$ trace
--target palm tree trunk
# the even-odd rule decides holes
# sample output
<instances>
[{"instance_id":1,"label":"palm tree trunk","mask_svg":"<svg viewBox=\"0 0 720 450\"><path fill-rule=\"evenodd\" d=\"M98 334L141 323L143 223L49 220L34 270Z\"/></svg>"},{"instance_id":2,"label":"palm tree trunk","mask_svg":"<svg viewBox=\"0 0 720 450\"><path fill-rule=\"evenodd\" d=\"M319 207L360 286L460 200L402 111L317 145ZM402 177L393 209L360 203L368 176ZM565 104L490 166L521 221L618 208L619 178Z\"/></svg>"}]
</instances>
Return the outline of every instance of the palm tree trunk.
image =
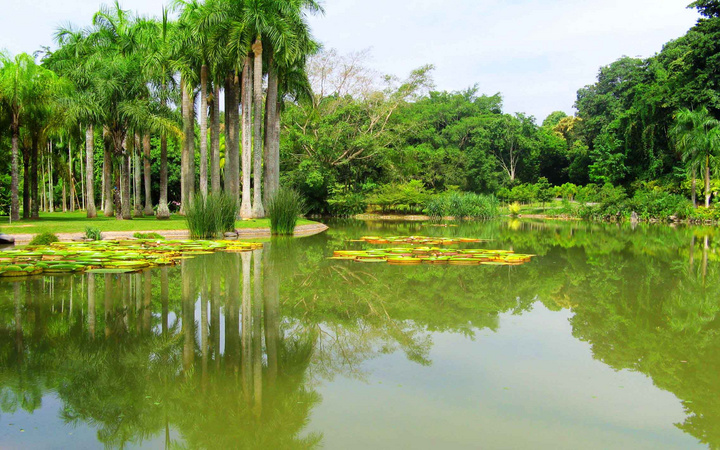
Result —
<instances>
[{"instance_id":1,"label":"palm tree trunk","mask_svg":"<svg viewBox=\"0 0 720 450\"><path fill-rule=\"evenodd\" d=\"M254 162L253 167L253 217L260 218L265 216L262 200L262 102L263 98L262 91L262 44L258 36L252 47L254 55L254 63L253 78L254 82L253 91L254 128L253 133L253 158Z\"/></svg>"},{"instance_id":2,"label":"palm tree trunk","mask_svg":"<svg viewBox=\"0 0 720 450\"><path fill-rule=\"evenodd\" d=\"M149 216L153 215L153 211L151 187L151 166L150 157L151 145L150 136L147 132L143 137L143 167L145 199L144 215Z\"/></svg>"},{"instance_id":3,"label":"palm tree trunk","mask_svg":"<svg viewBox=\"0 0 720 450\"><path fill-rule=\"evenodd\" d=\"M240 215L243 219L252 217L252 204L250 190L252 149L251 148L251 115L252 93L252 66L249 54L245 59L242 74L242 197Z\"/></svg>"},{"instance_id":4,"label":"palm tree trunk","mask_svg":"<svg viewBox=\"0 0 720 450\"><path fill-rule=\"evenodd\" d=\"M30 190L31 194L31 219L39 219L39 212L38 171L38 154L39 152L37 139L32 138L31 159L31 186Z\"/></svg>"},{"instance_id":5,"label":"palm tree trunk","mask_svg":"<svg viewBox=\"0 0 720 450\"><path fill-rule=\"evenodd\" d=\"M207 99L208 69L206 64L201 65L201 85L200 112L199 116L200 122L200 190L203 196L207 196L208 192L208 165L207 142L208 127L207 120L208 110L207 112L208 103Z\"/></svg>"},{"instance_id":6,"label":"palm tree trunk","mask_svg":"<svg viewBox=\"0 0 720 450\"><path fill-rule=\"evenodd\" d=\"M268 205L269 199L273 197L279 186L279 178L276 186L276 173L279 169L279 155L275 155L275 148L274 144L276 140L275 129L277 110L278 86L278 77L274 65L273 57L270 57L267 94L265 109L265 145L264 154L265 158L264 173L264 202Z\"/></svg>"},{"instance_id":7,"label":"palm tree trunk","mask_svg":"<svg viewBox=\"0 0 720 450\"><path fill-rule=\"evenodd\" d=\"M711 192L710 191L710 171L709 154L706 154L705 169L705 207L708 208L710 207Z\"/></svg>"},{"instance_id":8,"label":"palm tree trunk","mask_svg":"<svg viewBox=\"0 0 720 450\"><path fill-rule=\"evenodd\" d=\"M122 218L126 220L132 219L131 204L131 165L130 152L126 150L121 159L121 178L122 188L121 196Z\"/></svg>"},{"instance_id":9,"label":"palm tree trunk","mask_svg":"<svg viewBox=\"0 0 720 450\"><path fill-rule=\"evenodd\" d=\"M697 188L696 165L694 164L692 165L691 176L691 195L692 203L694 208L697 208L697 198L696 194Z\"/></svg>"},{"instance_id":10,"label":"palm tree trunk","mask_svg":"<svg viewBox=\"0 0 720 450\"><path fill-rule=\"evenodd\" d=\"M104 128L103 133L104 150L103 177L104 200L103 213L105 217L110 217L114 214L115 198L112 179L113 175L113 157L111 148L112 142L112 138L109 134L108 130Z\"/></svg>"},{"instance_id":11,"label":"palm tree trunk","mask_svg":"<svg viewBox=\"0 0 720 450\"><path fill-rule=\"evenodd\" d=\"M169 219L170 214L167 202L168 178L167 146L167 138L164 133L161 137L161 148L160 187L160 194L157 213L156 217L159 219Z\"/></svg>"},{"instance_id":12,"label":"palm tree trunk","mask_svg":"<svg viewBox=\"0 0 720 450\"><path fill-rule=\"evenodd\" d=\"M225 161L225 191L233 198L237 201L239 197L239 121L238 106L239 98L238 85L236 82L236 74L230 71L225 80L225 101L226 115L225 134L226 138Z\"/></svg>"},{"instance_id":13,"label":"palm tree trunk","mask_svg":"<svg viewBox=\"0 0 720 450\"><path fill-rule=\"evenodd\" d=\"M160 191L158 207L156 217L161 220L168 219L170 216L167 200L168 177L167 146L167 138L164 132L161 136L160 146L161 150L160 159ZM164 110L166 105L166 101L163 97L161 104Z\"/></svg>"},{"instance_id":14,"label":"palm tree trunk","mask_svg":"<svg viewBox=\"0 0 720 450\"><path fill-rule=\"evenodd\" d=\"M133 213L134 217L142 217L144 216L141 198L142 187L141 166L141 158L142 143L139 134L135 134L134 139L134 151L132 155L134 169L133 173L134 177L134 190L133 194L134 204L134 211Z\"/></svg>"},{"instance_id":15,"label":"palm tree trunk","mask_svg":"<svg viewBox=\"0 0 720 450\"><path fill-rule=\"evenodd\" d=\"M54 186L52 173L53 169L53 165L52 154L53 156L52 147L52 140L48 144L48 152L46 160L47 161L48 177L48 212L54 212Z\"/></svg>"},{"instance_id":16,"label":"palm tree trunk","mask_svg":"<svg viewBox=\"0 0 720 450\"><path fill-rule=\"evenodd\" d=\"M180 213L184 214L186 208L191 194L189 180L191 176L191 167L190 163L191 153L190 149L191 147L190 142L194 139L193 132L193 121L190 115L190 97L184 76L181 80L182 106L183 130L184 136L181 157L181 208Z\"/></svg>"},{"instance_id":17,"label":"palm tree trunk","mask_svg":"<svg viewBox=\"0 0 720 450\"><path fill-rule=\"evenodd\" d=\"M94 191L94 133L93 126L89 125L86 130L86 196L87 218L93 218L97 217L97 213L95 204Z\"/></svg>"},{"instance_id":18,"label":"palm tree trunk","mask_svg":"<svg viewBox=\"0 0 720 450\"><path fill-rule=\"evenodd\" d=\"M30 216L30 177L29 173L30 157L30 153L28 149L24 147L23 152L23 178L24 182L23 189L23 213L22 215L23 219L28 219Z\"/></svg>"},{"instance_id":19,"label":"palm tree trunk","mask_svg":"<svg viewBox=\"0 0 720 450\"><path fill-rule=\"evenodd\" d=\"M19 151L19 126L18 121L14 120L11 128L12 140L11 182L11 212L10 210L11 221L15 221L19 220L19 169L18 165ZM12 116L15 120L15 115Z\"/></svg>"},{"instance_id":20,"label":"palm tree trunk","mask_svg":"<svg viewBox=\"0 0 720 450\"><path fill-rule=\"evenodd\" d=\"M220 114L219 107L220 89L218 84L214 83L213 97L210 109L211 135L211 188L212 192L218 192L221 190L220 179L220 156L219 152L220 132Z\"/></svg>"},{"instance_id":21,"label":"palm tree trunk","mask_svg":"<svg viewBox=\"0 0 720 450\"><path fill-rule=\"evenodd\" d=\"M71 212L75 212L75 205L74 201L75 193L75 189L73 169L72 147L69 141L68 143L68 167L69 197L69 208Z\"/></svg>"}]
</instances>

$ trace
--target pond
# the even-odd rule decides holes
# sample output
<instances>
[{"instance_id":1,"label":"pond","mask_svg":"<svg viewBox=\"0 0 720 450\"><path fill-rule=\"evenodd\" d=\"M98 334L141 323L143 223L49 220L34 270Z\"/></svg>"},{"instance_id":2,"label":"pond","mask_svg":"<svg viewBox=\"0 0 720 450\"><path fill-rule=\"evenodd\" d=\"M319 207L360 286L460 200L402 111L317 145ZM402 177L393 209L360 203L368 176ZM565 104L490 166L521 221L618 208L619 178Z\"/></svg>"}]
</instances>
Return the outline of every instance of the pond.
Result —
<instances>
[{"instance_id":1,"label":"pond","mask_svg":"<svg viewBox=\"0 0 720 450\"><path fill-rule=\"evenodd\" d=\"M30 277L19 281L0 281L0 448L182 447L187 448L703 448L720 446L720 269L717 230L710 228L637 227L569 222L501 221L442 227L427 223L337 221L324 234L298 239L273 239L254 252L202 255L173 266L136 273ZM378 247L353 240L365 235L384 236L414 235L483 238L490 242L459 244L467 248L505 249L535 255L530 262L515 266L389 265L327 259L337 250Z\"/></svg>"}]
</instances>

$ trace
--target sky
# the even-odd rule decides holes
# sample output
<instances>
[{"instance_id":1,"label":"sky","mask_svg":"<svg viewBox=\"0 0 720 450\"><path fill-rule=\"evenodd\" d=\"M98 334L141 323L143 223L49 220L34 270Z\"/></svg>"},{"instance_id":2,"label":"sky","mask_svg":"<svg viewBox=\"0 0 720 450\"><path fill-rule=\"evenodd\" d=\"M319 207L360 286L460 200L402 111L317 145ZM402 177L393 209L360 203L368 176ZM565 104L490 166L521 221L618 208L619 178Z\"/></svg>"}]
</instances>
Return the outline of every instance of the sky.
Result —
<instances>
[{"instance_id":1,"label":"sky","mask_svg":"<svg viewBox=\"0 0 720 450\"><path fill-rule=\"evenodd\" d=\"M335 48L341 53L370 49L372 57L369 64L378 72L404 77L414 69L426 64L433 64L436 88L440 90L462 90L477 84L480 92L488 94L503 93L505 112L522 112L533 115L541 122L550 112L558 110L572 113L577 89L594 82L600 66L606 65L623 56L648 57L660 51L665 42L682 36L700 17L695 11L686 9L689 0L337 0L322 0L326 15L310 18L313 34L327 48ZM82 26L88 25L101 0L0 0L0 48L14 54L34 51L53 42L53 33L60 26L70 23ZM159 16L162 8L170 0L121 0L121 6L147 16Z\"/></svg>"}]
</instances>

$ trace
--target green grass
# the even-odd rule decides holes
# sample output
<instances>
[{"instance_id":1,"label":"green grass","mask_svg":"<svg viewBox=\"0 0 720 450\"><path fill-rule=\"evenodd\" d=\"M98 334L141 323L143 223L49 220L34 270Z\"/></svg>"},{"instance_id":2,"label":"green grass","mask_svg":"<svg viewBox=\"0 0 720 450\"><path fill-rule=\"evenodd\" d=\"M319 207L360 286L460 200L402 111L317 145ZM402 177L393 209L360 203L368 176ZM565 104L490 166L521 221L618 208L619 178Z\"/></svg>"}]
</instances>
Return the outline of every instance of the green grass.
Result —
<instances>
[{"instance_id":1,"label":"green grass","mask_svg":"<svg viewBox=\"0 0 720 450\"><path fill-rule=\"evenodd\" d=\"M3 217L2 229L3 233L11 235L16 234L36 234L41 232L50 231L54 233L84 233L86 227L90 226L98 229L102 232L123 231L146 231L183 230L187 229L184 217L179 215L173 215L167 220L158 220L152 217L135 218L131 220L117 220L113 217L100 216L94 219L87 219L84 211L69 213L40 213L40 220L24 220L8 225L6 221L7 217ZM235 225L237 229L258 228L270 228L270 220L266 218L237 221ZM304 219L298 219L298 225L310 224L315 222Z\"/></svg>"}]
</instances>

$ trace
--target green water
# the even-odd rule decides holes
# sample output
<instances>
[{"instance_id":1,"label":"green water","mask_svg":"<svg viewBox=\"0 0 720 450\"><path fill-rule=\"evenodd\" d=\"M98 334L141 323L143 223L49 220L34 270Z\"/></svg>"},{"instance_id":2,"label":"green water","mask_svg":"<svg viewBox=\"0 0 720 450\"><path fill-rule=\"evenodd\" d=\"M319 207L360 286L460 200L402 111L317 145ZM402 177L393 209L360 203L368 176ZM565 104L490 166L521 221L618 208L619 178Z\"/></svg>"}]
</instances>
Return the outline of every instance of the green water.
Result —
<instances>
[{"instance_id":1,"label":"green water","mask_svg":"<svg viewBox=\"0 0 720 450\"><path fill-rule=\"evenodd\" d=\"M369 448L720 448L720 274L718 229L623 226L575 223L489 222L443 228L414 223L335 221L327 233L300 239L275 239L254 253L209 255L187 260L180 266L127 275L89 275L32 278L16 282L0 281L0 448L286 448L364 449ZM335 249L372 247L347 240L365 235L427 235L493 238L493 242L469 245L538 255L524 266L396 266L326 260Z\"/></svg>"}]
</instances>

